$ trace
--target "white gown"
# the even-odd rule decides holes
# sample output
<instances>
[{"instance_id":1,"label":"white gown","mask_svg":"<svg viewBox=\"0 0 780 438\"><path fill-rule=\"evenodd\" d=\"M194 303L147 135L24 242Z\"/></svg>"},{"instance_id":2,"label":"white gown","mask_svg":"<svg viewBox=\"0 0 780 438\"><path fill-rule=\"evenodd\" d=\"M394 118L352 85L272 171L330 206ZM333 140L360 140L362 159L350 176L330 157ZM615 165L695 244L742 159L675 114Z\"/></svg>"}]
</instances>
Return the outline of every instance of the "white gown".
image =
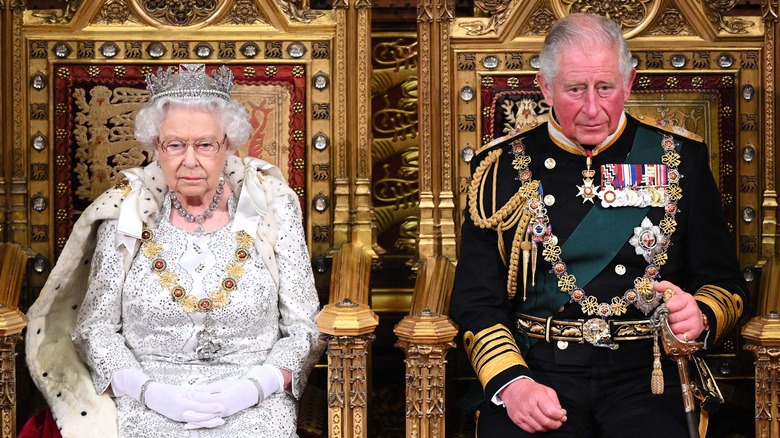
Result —
<instances>
[{"instance_id":1,"label":"white gown","mask_svg":"<svg viewBox=\"0 0 780 438\"><path fill-rule=\"evenodd\" d=\"M241 377L251 366L267 363L293 372L293 391L274 394L259 405L225 418L225 425L212 429L184 430L184 423L176 422L142 406L132 398L124 396L115 399L119 415L119 435L123 437L295 437L300 378L305 379L321 350L314 318L319 307L296 199L284 195L271 207L279 228L275 250L280 281L278 292L271 275L252 244L244 275L239 278L226 306L212 310L208 315L222 345L215 358L208 361L199 360L195 351L197 334L204 326L204 312L187 313L162 285L143 249L139 250L126 276L123 272L121 256L114 247L117 220L105 221L99 228L97 245L90 272L89 287L82 305L73 337L74 344L90 370L98 394L106 391L114 370L140 366L155 381L172 384L193 384ZM238 244L228 224L213 232L191 233L169 224L170 202L166 194L159 225L153 228L156 241L162 245L166 269L177 273L179 283L188 292L200 298L217 289L226 276L225 267L232 259ZM233 218L236 203L231 195L230 210Z\"/></svg>"}]
</instances>

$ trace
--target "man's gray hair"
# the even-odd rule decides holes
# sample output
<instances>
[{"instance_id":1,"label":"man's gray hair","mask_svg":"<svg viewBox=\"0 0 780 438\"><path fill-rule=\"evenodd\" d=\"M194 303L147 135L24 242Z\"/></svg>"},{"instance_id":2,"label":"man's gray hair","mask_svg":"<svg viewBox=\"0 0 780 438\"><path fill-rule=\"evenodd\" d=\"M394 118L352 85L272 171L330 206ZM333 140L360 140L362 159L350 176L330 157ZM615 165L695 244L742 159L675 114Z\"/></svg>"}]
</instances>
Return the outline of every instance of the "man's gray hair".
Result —
<instances>
[{"instance_id":1,"label":"man's gray hair","mask_svg":"<svg viewBox=\"0 0 780 438\"><path fill-rule=\"evenodd\" d=\"M559 61L562 51L569 48L579 46L586 50L590 47L612 47L616 50L618 64L626 87L631 87L628 83L633 67L631 60L631 55L621 29L619 25L610 19L597 14L583 13L577 13L566 16L555 23L546 37L539 56L540 62L540 73L551 86L559 73Z\"/></svg>"}]
</instances>

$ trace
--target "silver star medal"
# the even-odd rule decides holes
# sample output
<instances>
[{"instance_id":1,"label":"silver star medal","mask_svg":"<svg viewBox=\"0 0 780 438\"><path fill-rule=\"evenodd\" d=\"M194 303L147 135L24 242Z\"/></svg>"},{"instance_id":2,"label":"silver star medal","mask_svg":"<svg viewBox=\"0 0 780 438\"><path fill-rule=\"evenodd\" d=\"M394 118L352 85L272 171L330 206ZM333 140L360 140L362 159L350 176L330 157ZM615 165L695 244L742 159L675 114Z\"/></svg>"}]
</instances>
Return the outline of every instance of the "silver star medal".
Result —
<instances>
[{"instance_id":1,"label":"silver star medal","mask_svg":"<svg viewBox=\"0 0 780 438\"><path fill-rule=\"evenodd\" d=\"M639 227L635 227L633 235L628 241L635 249L636 254L642 256L648 263L652 262L654 256L662 251L667 239L661 232L659 226L654 226L646 216Z\"/></svg>"}]
</instances>

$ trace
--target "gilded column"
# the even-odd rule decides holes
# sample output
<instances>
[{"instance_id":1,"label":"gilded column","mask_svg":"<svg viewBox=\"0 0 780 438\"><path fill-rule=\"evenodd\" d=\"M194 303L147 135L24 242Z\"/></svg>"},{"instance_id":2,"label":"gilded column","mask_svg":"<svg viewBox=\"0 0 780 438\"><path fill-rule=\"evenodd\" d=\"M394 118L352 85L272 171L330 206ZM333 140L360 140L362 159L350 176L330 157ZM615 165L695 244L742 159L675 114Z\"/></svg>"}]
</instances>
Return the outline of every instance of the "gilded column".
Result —
<instances>
[{"instance_id":1,"label":"gilded column","mask_svg":"<svg viewBox=\"0 0 780 438\"><path fill-rule=\"evenodd\" d=\"M350 184L350 172L348 163L350 142L348 124L348 86L347 67L351 61L347 47L350 37L348 24L352 24L350 18L350 6L347 0L334 0L333 6L336 25L336 32L333 51L334 59L333 83L335 87L333 141L335 147L333 164L334 196L333 244L336 248L349 240L350 230L351 189Z\"/></svg>"},{"instance_id":2,"label":"gilded column","mask_svg":"<svg viewBox=\"0 0 780 438\"><path fill-rule=\"evenodd\" d=\"M410 317L406 317L395 327L394 331L399 339L394 345L405 352L406 376L406 437L445 438L445 387L446 353L455 346L453 340L458 331L448 317L431 312L428 308L423 311Z\"/></svg>"},{"instance_id":3,"label":"gilded column","mask_svg":"<svg viewBox=\"0 0 780 438\"><path fill-rule=\"evenodd\" d=\"M450 292L454 275L454 264L446 257L440 255L427 258L418 275L410 314L397 324L394 331L398 338L395 346L405 352L406 376L406 437L441 438L445 437L445 421L446 355L449 350L455 347L454 339L458 331L449 318L440 314L448 309Z\"/></svg>"},{"instance_id":4,"label":"gilded column","mask_svg":"<svg viewBox=\"0 0 780 438\"><path fill-rule=\"evenodd\" d=\"M367 305L372 257L366 244L349 242L343 245L334 256L330 288L331 294L330 301L316 317L317 325L327 343L328 371L328 418L330 438L362 438L367 436L367 409L368 377L367 363L368 347L375 337L372 333L378 324L378 317Z\"/></svg>"},{"instance_id":5,"label":"gilded column","mask_svg":"<svg viewBox=\"0 0 780 438\"><path fill-rule=\"evenodd\" d=\"M7 227L2 236L8 241L17 242L26 246L30 246L30 238L28 232L27 201L28 195L26 170L29 165L23 142L27 136L23 130L26 112L23 92L26 82L22 79L24 72L24 45L22 35L24 12L24 2L17 0L8 0L3 3L2 32L1 39L3 59L11 62L3 62L1 67L2 89L1 94L3 111L11 111L4 114L0 132L0 145L2 145L2 157L4 190L7 190L4 222Z\"/></svg>"},{"instance_id":6,"label":"gilded column","mask_svg":"<svg viewBox=\"0 0 780 438\"><path fill-rule=\"evenodd\" d=\"M744 348L752 352L755 356L755 414L756 436L764 438L780 438L780 413L778 406L780 399L780 314L773 310L764 316L758 316L752 319L741 331L746 344Z\"/></svg>"},{"instance_id":7,"label":"gilded column","mask_svg":"<svg viewBox=\"0 0 780 438\"><path fill-rule=\"evenodd\" d=\"M452 99L452 68L450 30L454 17L454 2L450 0L420 0L418 7L418 42L419 76L418 83L419 157L420 217L418 254L421 259L440 254L456 257L455 209L454 178L453 174L454 160L451 126L453 104Z\"/></svg>"},{"instance_id":8,"label":"gilded column","mask_svg":"<svg viewBox=\"0 0 780 438\"><path fill-rule=\"evenodd\" d=\"M453 118L452 67L453 67L450 37L452 24L454 19L454 0L437 0L437 12L438 42L433 44L440 49L440 56L436 57L438 77L440 81L438 88L441 94L436 102L441 107L434 113L442 115L438 123L440 127L440 141L435 143L441 150L433 156L440 157L441 162L438 168L442 170L438 180L440 186L438 193L438 215L441 239L441 254L452 259L457 258L456 243L455 217L458 213L455 209L454 173L455 163L457 159L456 146L453 142L452 122Z\"/></svg>"},{"instance_id":9,"label":"gilded column","mask_svg":"<svg viewBox=\"0 0 780 438\"><path fill-rule=\"evenodd\" d=\"M328 418L329 428L328 436L332 438L367 438L367 362L368 346L375 338L372 332L378 324L378 317L365 305L346 299L335 304L328 304L317 318L317 324L327 342L328 372Z\"/></svg>"},{"instance_id":10,"label":"gilded column","mask_svg":"<svg viewBox=\"0 0 780 438\"><path fill-rule=\"evenodd\" d=\"M16 346L21 337L21 333L27 322L27 318L18 308L20 293L29 254L18 245L10 243L2 243L0 247L0 438L11 438L16 437Z\"/></svg>"},{"instance_id":11,"label":"gilded column","mask_svg":"<svg viewBox=\"0 0 780 438\"><path fill-rule=\"evenodd\" d=\"M435 21L435 9L434 0L420 0L418 4L418 97L419 167L419 206L420 214L418 248L418 254L421 259L438 253L438 238L436 226L436 200L434 192L434 160L435 144L440 138L440 127L436 125L439 119L436 114L437 83L433 80L436 74L434 60L440 53L441 49L435 46L435 41L437 37Z\"/></svg>"},{"instance_id":12,"label":"gilded column","mask_svg":"<svg viewBox=\"0 0 780 438\"><path fill-rule=\"evenodd\" d=\"M775 98L774 94L776 47L777 19L778 19L777 10L778 4L776 0L765 0L762 4L762 17L764 25L764 82L765 86L764 99L765 114L764 125L764 168L765 175L762 208L763 214L761 236L761 259L765 260L775 254L777 250L777 193L775 187L775 161L774 156L775 130L774 126L775 116Z\"/></svg>"},{"instance_id":13,"label":"gilded column","mask_svg":"<svg viewBox=\"0 0 780 438\"><path fill-rule=\"evenodd\" d=\"M336 152L334 171L334 247L349 241L365 243L370 248L372 243L371 180L371 104L370 80L371 74L371 3L367 0L336 0L333 5L337 27L335 42L335 62L334 83L336 87L336 99L334 103L334 125Z\"/></svg>"}]
</instances>

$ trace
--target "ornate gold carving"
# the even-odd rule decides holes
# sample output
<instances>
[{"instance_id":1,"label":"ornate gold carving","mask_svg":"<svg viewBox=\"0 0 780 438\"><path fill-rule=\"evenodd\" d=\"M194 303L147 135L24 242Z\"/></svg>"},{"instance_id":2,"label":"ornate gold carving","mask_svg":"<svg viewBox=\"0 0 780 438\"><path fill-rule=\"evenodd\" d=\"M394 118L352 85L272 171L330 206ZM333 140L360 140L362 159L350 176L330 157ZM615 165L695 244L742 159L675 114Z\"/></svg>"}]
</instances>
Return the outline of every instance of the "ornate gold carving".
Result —
<instances>
[{"instance_id":1,"label":"ornate gold carving","mask_svg":"<svg viewBox=\"0 0 780 438\"><path fill-rule=\"evenodd\" d=\"M32 15L35 17L42 19L44 24L61 24L68 23L72 20L79 8L82 4L84 0L64 0L64 9L55 9L43 11L35 11Z\"/></svg>"},{"instance_id":2,"label":"ornate gold carving","mask_svg":"<svg viewBox=\"0 0 780 438\"><path fill-rule=\"evenodd\" d=\"M757 129L758 119L757 114L740 114L740 129L747 131L754 131Z\"/></svg>"},{"instance_id":3,"label":"ornate gold carving","mask_svg":"<svg viewBox=\"0 0 780 438\"><path fill-rule=\"evenodd\" d=\"M367 426L365 422L367 416L366 403L366 363L367 347L376 337L372 334L352 337L324 336L327 341L328 373L328 400L330 437L350 437L361 438L367 436Z\"/></svg>"},{"instance_id":4,"label":"ornate gold carving","mask_svg":"<svg viewBox=\"0 0 780 438\"><path fill-rule=\"evenodd\" d=\"M43 41L30 41L30 58L35 59L46 59L48 55L47 46L47 42Z\"/></svg>"},{"instance_id":5,"label":"ornate gold carving","mask_svg":"<svg viewBox=\"0 0 780 438\"><path fill-rule=\"evenodd\" d=\"M324 15L324 12L315 10L309 10L299 9L292 0L276 0L276 3L285 14L293 21L304 23L308 23Z\"/></svg>"},{"instance_id":6,"label":"ornate gold carving","mask_svg":"<svg viewBox=\"0 0 780 438\"><path fill-rule=\"evenodd\" d=\"M594 13L612 18L615 21L624 29L632 29L640 25L649 15L650 5L656 0L611 0L595 2L588 0L563 0L561 3L568 14L580 12Z\"/></svg>"},{"instance_id":7,"label":"ornate gold carving","mask_svg":"<svg viewBox=\"0 0 780 438\"><path fill-rule=\"evenodd\" d=\"M44 163L32 163L31 166L30 179L34 181L43 181L47 180L48 176L48 165Z\"/></svg>"},{"instance_id":8,"label":"ornate gold carving","mask_svg":"<svg viewBox=\"0 0 780 438\"><path fill-rule=\"evenodd\" d=\"M710 66L710 52L694 52L693 55L692 65L694 69L708 69ZM702 79L699 76L697 81L693 81L693 85L699 87L703 85Z\"/></svg>"},{"instance_id":9,"label":"ornate gold carving","mask_svg":"<svg viewBox=\"0 0 780 438\"><path fill-rule=\"evenodd\" d=\"M331 278L331 302L317 316L316 321L323 338L327 341L329 429L331 438L350 437L362 438L366 436L366 361L367 347L376 338L372 333L378 324L378 317L364 304L358 304L368 300L368 284L371 261L371 256L366 246L361 243L347 243L342 246L334 257L333 274Z\"/></svg>"},{"instance_id":10,"label":"ornate gold carving","mask_svg":"<svg viewBox=\"0 0 780 438\"><path fill-rule=\"evenodd\" d=\"M129 41L125 43L125 57L129 59L139 59L143 56L141 43L136 41Z\"/></svg>"},{"instance_id":11,"label":"ornate gold carving","mask_svg":"<svg viewBox=\"0 0 780 438\"><path fill-rule=\"evenodd\" d=\"M394 141L401 141L406 140L407 136L414 138L417 136L417 105L418 83L416 78L411 77L401 82L399 89L401 96L398 100L398 108L390 108L390 101L388 97L384 95L385 107L379 110L374 113L372 123L374 131L382 137L389 137ZM382 81L382 74L375 75L377 80Z\"/></svg>"},{"instance_id":12,"label":"ornate gold carving","mask_svg":"<svg viewBox=\"0 0 780 438\"><path fill-rule=\"evenodd\" d=\"M418 60L417 55L417 49L418 45L416 40L409 44L404 44L404 39L398 39L392 42L381 42L374 45L372 52L372 60L375 65L392 68L392 70L396 72L403 69L416 69ZM376 68L373 75L377 74Z\"/></svg>"},{"instance_id":13,"label":"ornate gold carving","mask_svg":"<svg viewBox=\"0 0 780 438\"><path fill-rule=\"evenodd\" d=\"M406 424L407 436L441 437L445 437L445 383L446 353L455 346L453 340L458 331L455 325L445 316L440 315L436 312L448 307L448 296L454 276L454 264L446 257L439 255L426 258L418 273L410 315L406 316L393 329L398 338L395 346L405 352L406 374Z\"/></svg>"},{"instance_id":14,"label":"ornate gold carving","mask_svg":"<svg viewBox=\"0 0 780 438\"><path fill-rule=\"evenodd\" d=\"M326 103L314 103L312 106L312 119L317 120L326 120L330 118L330 104Z\"/></svg>"},{"instance_id":15,"label":"ornate gold carving","mask_svg":"<svg viewBox=\"0 0 780 438\"><path fill-rule=\"evenodd\" d=\"M527 29L523 33L523 35L546 35L556 20L555 16L549 8L549 4L546 2L541 6L534 12L529 20Z\"/></svg>"},{"instance_id":16,"label":"ornate gold carving","mask_svg":"<svg viewBox=\"0 0 780 438\"><path fill-rule=\"evenodd\" d=\"M466 132L475 132L477 125L477 120L476 115L469 114L467 115L458 115L458 121L459 125L458 127L459 131Z\"/></svg>"},{"instance_id":17,"label":"ornate gold carving","mask_svg":"<svg viewBox=\"0 0 780 438\"><path fill-rule=\"evenodd\" d=\"M745 51L740 54L741 63L741 67L747 69L757 69L759 62L759 53L756 51Z\"/></svg>"},{"instance_id":18,"label":"ornate gold carving","mask_svg":"<svg viewBox=\"0 0 780 438\"><path fill-rule=\"evenodd\" d=\"M131 9L127 4L125 0L107 0L101 7L93 22L99 24L123 24L129 22L139 22L138 18L132 13Z\"/></svg>"},{"instance_id":19,"label":"ornate gold carving","mask_svg":"<svg viewBox=\"0 0 780 438\"><path fill-rule=\"evenodd\" d=\"M47 118L48 110L46 104L38 103L31 103L30 106L30 118L34 120L46 120Z\"/></svg>"},{"instance_id":20,"label":"ornate gold carving","mask_svg":"<svg viewBox=\"0 0 780 438\"><path fill-rule=\"evenodd\" d=\"M322 243L325 242L329 242L330 238L331 227L326 225L313 225L313 241Z\"/></svg>"},{"instance_id":21,"label":"ornate gold carving","mask_svg":"<svg viewBox=\"0 0 780 438\"><path fill-rule=\"evenodd\" d=\"M23 126L28 126L23 121L23 109L22 89L24 82L22 79L23 68L12 68L12 86L10 89L12 92L12 109L10 114L12 118L13 140L13 160L14 164L12 172L14 180L22 180L24 177L24 171L27 153L23 148L23 139L26 137L23 133ZM14 67L22 65L23 53L22 33L24 12L23 8L16 8L12 5L12 37L13 41L12 52L12 61ZM45 58L46 47L46 43L42 44ZM31 49L34 45L31 41L30 45Z\"/></svg>"},{"instance_id":22,"label":"ornate gold carving","mask_svg":"<svg viewBox=\"0 0 780 438\"><path fill-rule=\"evenodd\" d=\"M14 407L16 399L15 388L15 349L16 343L22 338L20 333L0 337L0 360L2 371L0 374L0 409L5 410Z\"/></svg>"},{"instance_id":23,"label":"ornate gold carving","mask_svg":"<svg viewBox=\"0 0 780 438\"><path fill-rule=\"evenodd\" d=\"M474 71L476 68L476 55L473 53L459 53L457 60L458 66L458 70L463 71Z\"/></svg>"},{"instance_id":24,"label":"ornate gold carving","mask_svg":"<svg viewBox=\"0 0 780 438\"><path fill-rule=\"evenodd\" d=\"M430 438L445 437L445 427L444 418L445 412L445 367L447 362L444 358L449 350L455 347L455 342L450 342L435 344L419 344L400 341L395 345L406 352L406 413L407 432L415 430L428 430Z\"/></svg>"},{"instance_id":25,"label":"ornate gold carving","mask_svg":"<svg viewBox=\"0 0 780 438\"><path fill-rule=\"evenodd\" d=\"M77 43L77 58L94 58L95 54L95 41L81 41Z\"/></svg>"},{"instance_id":26,"label":"ornate gold carving","mask_svg":"<svg viewBox=\"0 0 780 438\"><path fill-rule=\"evenodd\" d=\"M780 318L775 310L766 315L755 317L745 325L741 332L746 342L745 349L752 352L755 356L755 412L756 436L766 437L777 436L780 432L778 420L780 416L777 405L773 400L780 389L780 339L778 335L780 327ZM768 293L768 289L761 292Z\"/></svg>"},{"instance_id":27,"label":"ornate gold carving","mask_svg":"<svg viewBox=\"0 0 780 438\"><path fill-rule=\"evenodd\" d=\"M490 17L486 25L483 20L467 21L458 25L465 29L467 34L472 36L485 35L489 33L497 33L498 29L506 20L511 9L510 6L513 2L510 0L475 0L473 4L482 12ZM519 5L522 2L514 2Z\"/></svg>"},{"instance_id":28,"label":"ornate gold carving","mask_svg":"<svg viewBox=\"0 0 780 438\"><path fill-rule=\"evenodd\" d=\"M257 7L256 3L252 0L236 0L228 16L227 21L237 25L246 25L260 23L268 23L268 20Z\"/></svg>"},{"instance_id":29,"label":"ornate gold carving","mask_svg":"<svg viewBox=\"0 0 780 438\"><path fill-rule=\"evenodd\" d=\"M149 0L141 3L142 8L147 15L165 25L178 26L187 26L201 23L212 16L217 9L218 5L217 0L201 0L197 2L182 0Z\"/></svg>"},{"instance_id":30,"label":"ornate gold carving","mask_svg":"<svg viewBox=\"0 0 780 438\"><path fill-rule=\"evenodd\" d=\"M752 27L754 23L737 17L725 18L724 14L733 8L738 2L738 0L704 0L704 10L710 22L718 26L718 29L731 34L746 34L748 28Z\"/></svg>"},{"instance_id":31,"label":"ornate gold carving","mask_svg":"<svg viewBox=\"0 0 780 438\"><path fill-rule=\"evenodd\" d=\"M686 21L685 17L673 2L667 2L666 6L655 23L654 27L647 32L647 35L675 35L682 36L693 35L695 34Z\"/></svg>"},{"instance_id":32,"label":"ornate gold carving","mask_svg":"<svg viewBox=\"0 0 780 438\"><path fill-rule=\"evenodd\" d=\"M322 164L313 164L312 178L315 180L328 180L330 175L330 164L326 163Z\"/></svg>"}]
</instances>

